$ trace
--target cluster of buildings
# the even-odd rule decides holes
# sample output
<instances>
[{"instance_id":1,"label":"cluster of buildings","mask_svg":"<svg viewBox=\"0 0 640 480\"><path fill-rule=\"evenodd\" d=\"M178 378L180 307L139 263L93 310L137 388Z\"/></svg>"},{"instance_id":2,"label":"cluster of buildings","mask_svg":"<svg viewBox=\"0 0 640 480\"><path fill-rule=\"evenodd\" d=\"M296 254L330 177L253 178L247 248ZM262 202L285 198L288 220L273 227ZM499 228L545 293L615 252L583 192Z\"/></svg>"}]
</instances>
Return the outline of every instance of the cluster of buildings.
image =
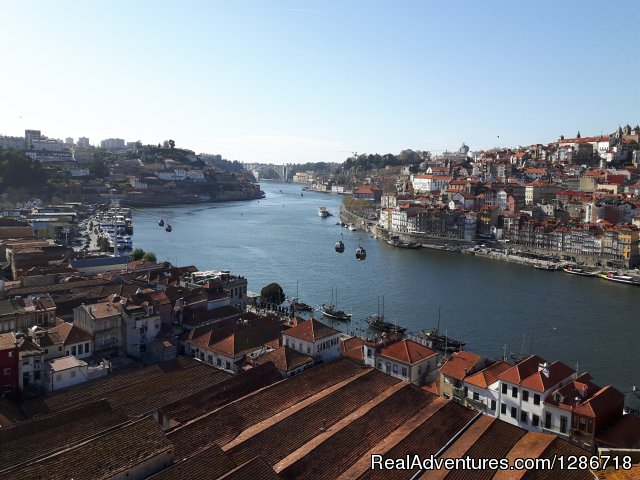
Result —
<instances>
[{"instance_id":1,"label":"cluster of buildings","mask_svg":"<svg viewBox=\"0 0 640 480\"><path fill-rule=\"evenodd\" d=\"M207 160L209 155L198 156L191 150L145 146L139 142L126 142L122 139L114 138L102 140L99 149L89 145L89 139L82 137L75 144L71 137L65 141L49 139L38 130L25 130L25 137L0 137L0 148L19 150L32 159L41 162L45 168L56 175L65 174L72 184L55 192L56 197L64 201L94 204L125 202L132 205L137 204L190 203L214 200L231 200L262 197L259 186L240 174L223 171ZM91 163L98 158L104 160L107 172L104 178L92 178Z\"/></svg>"},{"instance_id":2,"label":"cluster of buildings","mask_svg":"<svg viewBox=\"0 0 640 480\"><path fill-rule=\"evenodd\" d=\"M640 127L632 128L628 125L609 135L594 137L561 138L551 144L471 153L464 143L459 152L445 153L420 163L416 174L407 166L400 175L390 178L378 176L359 180L366 184L351 191L353 198L366 198L380 206L375 228L383 234L406 236L408 241L431 238L467 242L483 239L493 239L516 245L518 249L532 253L615 267L634 267L640 265L639 233L640 229L640 171L638 163L640 152ZM382 184L391 180L395 181L396 189L382 192Z\"/></svg>"}]
</instances>

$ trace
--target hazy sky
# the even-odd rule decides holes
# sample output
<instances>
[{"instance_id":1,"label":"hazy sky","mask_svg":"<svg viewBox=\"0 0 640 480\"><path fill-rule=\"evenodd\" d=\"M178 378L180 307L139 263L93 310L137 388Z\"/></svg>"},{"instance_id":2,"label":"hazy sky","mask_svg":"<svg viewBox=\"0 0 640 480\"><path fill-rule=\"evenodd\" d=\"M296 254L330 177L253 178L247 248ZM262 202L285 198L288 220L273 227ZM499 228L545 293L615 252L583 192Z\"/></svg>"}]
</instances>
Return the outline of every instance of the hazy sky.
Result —
<instances>
[{"instance_id":1,"label":"hazy sky","mask_svg":"<svg viewBox=\"0 0 640 480\"><path fill-rule=\"evenodd\" d=\"M612 131L621 123L640 123L640 1L511 0L507 1L371 1L239 1L55 1L3 0L0 33L0 135L23 135L25 128L39 129L47 136L58 138L87 136L93 144L111 136L153 144L172 137L178 146L248 162L343 161L353 150L362 153L396 153L405 148L432 150L455 149L464 141L473 149L554 141L559 135L592 134Z\"/></svg>"}]
</instances>

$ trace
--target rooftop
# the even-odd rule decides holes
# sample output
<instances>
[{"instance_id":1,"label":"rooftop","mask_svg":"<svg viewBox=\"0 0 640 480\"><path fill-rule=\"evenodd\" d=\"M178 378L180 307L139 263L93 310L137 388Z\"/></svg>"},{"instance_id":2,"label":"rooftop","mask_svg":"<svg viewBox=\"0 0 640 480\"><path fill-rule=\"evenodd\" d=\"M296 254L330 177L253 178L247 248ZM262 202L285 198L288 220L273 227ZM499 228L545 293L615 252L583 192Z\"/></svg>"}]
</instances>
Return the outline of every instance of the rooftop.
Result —
<instances>
[{"instance_id":1,"label":"rooftop","mask_svg":"<svg viewBox=\"0 0 640 480\"><path fill-rule=\"evenodd\" d=\"M479 367L484 363L485 359L481 356L473 353L462 351L454 353L444 364L441 369L441 374L458 380L464 379L469 373L473 373Z\"/></svg>"},{"instance_id":2,"label":"rooftop","mask_svg":"<svg viewBox=\"0 0 640 480\"><path fill-rule=\"evenodd\" d=\"M299 352L287 346L282 346L274 350L259 357L258 361L261 363L268 362L272 362L278 370L285 372L291 371L308 364L313 363L314 359L310 356Z\"/></svg>"},{"instance_id":3,"label":"rooftop","mask_svg":"<svg viewBox=\"0 0 640 480\"><path fill-rule=\"evenodd\" d=\"M340 332L328 326L313 318L300 323L296 326L284 331L283 335L303 340L310 342L314 342L332 335L339 334Z\"/></svg>"},{"instance_id":4,"label":"rooftop","mask_svg":"<svg viewBox=\"0 0 640 480\"><path fill-rule=\"evenodd\" d=\"M412 340L404 339L389 346L381 349L379 355L405 363L410 364L414 364L435 356L437 356L437 352Z\"/></svg>"}]
</instances>

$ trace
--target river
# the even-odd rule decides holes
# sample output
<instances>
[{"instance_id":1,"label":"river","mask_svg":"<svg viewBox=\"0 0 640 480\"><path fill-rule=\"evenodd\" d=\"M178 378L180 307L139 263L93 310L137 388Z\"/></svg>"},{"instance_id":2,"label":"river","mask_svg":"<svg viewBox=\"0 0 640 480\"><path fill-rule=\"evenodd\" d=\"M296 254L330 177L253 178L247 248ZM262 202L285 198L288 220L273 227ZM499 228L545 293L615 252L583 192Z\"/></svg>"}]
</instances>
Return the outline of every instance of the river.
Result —
<instances>
[{"instance_id":1,"label":"river","mask_svg":"<svg viewBox=\"0 0 640 480\"><path fill-rule=\"evenodd\" d=\"M409 331L436 327L440 308L440 329L452 337L466 342L466 350L496 358L501 356L505 345L508 353L533 352L551 361L559 360L581 371L589 370L599 385L611 384L625 392L640 384L640 288L557 272L540 271L529 267L455 253L427 249L413 250L397 249L362 232L348 230L336 224L342 197L314 192L303 192L300 184L262 183L267 198L259 200L140 209L133 209L134 245L156 253L159 260L168 260L177 265L196 265L200 270L226 269L248 278L249 290L257 292L270 282L278 282L289 296L295 296L298 284L300 301L316 306L330 302L333 290L338 292L338 307L353 314L353 324L323 319L335 328L368 334L363 318L377 311L377 298L384 296L386 319L407 327ZM356 261L355 251L360 243L367 251L366 261ZM346 249L344 254L335 253L334 246L342 233ZM318 206L325 206L335 215L324 219L316 214ZM161 218L173 226L171 234L157 225Z\"/></svg>"}]
</instances>

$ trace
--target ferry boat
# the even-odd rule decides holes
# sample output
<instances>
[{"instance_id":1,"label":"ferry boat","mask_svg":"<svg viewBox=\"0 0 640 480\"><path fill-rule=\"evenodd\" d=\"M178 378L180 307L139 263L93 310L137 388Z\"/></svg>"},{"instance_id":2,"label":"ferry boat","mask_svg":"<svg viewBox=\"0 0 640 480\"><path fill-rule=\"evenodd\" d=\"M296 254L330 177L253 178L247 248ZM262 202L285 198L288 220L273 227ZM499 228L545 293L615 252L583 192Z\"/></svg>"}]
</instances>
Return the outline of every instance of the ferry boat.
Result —
<instances>
[{"instance_id":1,"label":"ferry boat","mask_svg":"<svg viewBox=\"0 0 640 480\"><path fill-rule=\"evenodd\" d=\"M324 218L328 217L332 215L326 207L319 207L318 210L318 215L323 218Z\"/></svg>"},{"instance_id":2,"label":"ferry boat","mask_svg":"<svg viewBox=\"0 0 640 480\"><path fill-rule=\"evenodd\" d=\"M629 285L640 286L640 281L636 280L636 278L631 276L625 275L619 275L615 272L607 272L599 275L603 279L619 283L623 283Z\"/></svg>"},{"instance_id":3,"label":"ferry boat","mask_svg":"<svg viewBox=\"0 0 640 480\"><path fill-rule=\"evenodd\" d=\"M422 245L418 243L412 242L407 242L401 241L399 237L397 236L391 236L387 241L388 244L398 248L416 249L421 248L422 248Z\"/></svg>"},{"instance_id":4,"label":"ferry boat","mask_svg":"<svg viewBox=\"0 0 640 480\"><path fill-rule=\"evenodd\" d=\"M589 271L571 266L566 266L568 267L563 268L563 271L570 274L593 277L599 273L595 271Z\"/></svg>"},{"instance_id":5,"label":"ferry boat","mask_svg":"<svg viewBox=\"0 0 640 480\"><path fill-rule=\"evenodd\" d=\"M441 335L437 329L426 330L413 335L425 342L427 347L447 353L454 353L462 350L465 345L464 342L450 338L446 335Z\"/></svg>"}]
</instances>

